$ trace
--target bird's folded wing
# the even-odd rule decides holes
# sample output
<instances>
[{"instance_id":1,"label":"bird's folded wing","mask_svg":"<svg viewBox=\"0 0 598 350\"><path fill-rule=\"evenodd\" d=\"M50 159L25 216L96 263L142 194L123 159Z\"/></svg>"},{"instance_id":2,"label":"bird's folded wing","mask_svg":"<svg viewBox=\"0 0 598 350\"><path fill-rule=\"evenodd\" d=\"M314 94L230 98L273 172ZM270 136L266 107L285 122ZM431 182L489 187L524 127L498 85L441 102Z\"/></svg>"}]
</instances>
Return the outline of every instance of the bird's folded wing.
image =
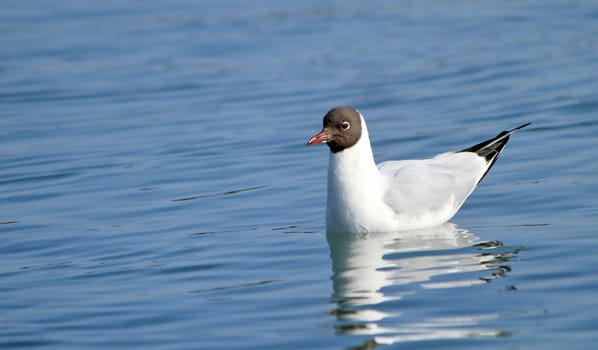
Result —
<instances>
[{"instance_id":1,"label":"bird's folded wing","mask_svg":"<svg viewBox=\"0 0 598 350\"><path fill-rule=\"evenodd\" d=\"M484 173L487 167L486 161L474 153L468 152L457 153L451 152L438 155L432 159L418 160L389 161L379 164L379 169L387 188L384 198L385 202L398 213L414 215L425 215L441 211L455 211L459 209L465 200L473 190Z\"/></svg>"}]
</instances>

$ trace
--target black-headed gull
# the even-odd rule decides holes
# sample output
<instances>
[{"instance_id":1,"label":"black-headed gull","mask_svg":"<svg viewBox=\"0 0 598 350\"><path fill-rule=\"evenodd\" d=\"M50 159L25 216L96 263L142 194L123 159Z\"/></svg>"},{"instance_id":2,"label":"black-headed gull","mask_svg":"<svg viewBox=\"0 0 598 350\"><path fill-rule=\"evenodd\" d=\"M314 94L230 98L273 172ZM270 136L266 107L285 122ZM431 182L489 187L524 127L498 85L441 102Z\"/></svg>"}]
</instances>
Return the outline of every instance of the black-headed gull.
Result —
<instances>
[{"instance_id":1,"label":"black-headed gull","mask_svg":"<svg viewBox=\"0 0 598 350\"><path fill-rule=\"evenodd\" d=\"M350 107L337 107L330 110L323 118L323 129L308 140L308 147L324 141L330 149L326 219L326 232L362 233L367 232L385 232L438 226L451 219L495 162L508 140L511 133L527 126L532 123L525 124L511 130L499 133L496 137L457 152L448 152L437 155L430 159L416 160L388 161L376 165L373 155L366 123L360 112Z\"/></svg>"}]
</instances>

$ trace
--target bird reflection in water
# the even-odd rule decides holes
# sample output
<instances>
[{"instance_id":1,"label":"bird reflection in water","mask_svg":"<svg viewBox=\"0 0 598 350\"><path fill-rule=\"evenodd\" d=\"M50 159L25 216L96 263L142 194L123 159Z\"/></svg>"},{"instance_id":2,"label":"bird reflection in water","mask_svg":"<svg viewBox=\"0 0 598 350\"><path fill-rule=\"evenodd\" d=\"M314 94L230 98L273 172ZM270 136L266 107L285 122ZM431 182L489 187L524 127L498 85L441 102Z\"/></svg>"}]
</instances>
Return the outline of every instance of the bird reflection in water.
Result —
<instances>
[{"instance_id":1,"label":"bird reflection in water","mask_svg":"<svg viewBox=\"0 0 598 350\"><path fill-rule=\"evenodd\" d=\"M521 248L505 247L498 241L481 242L478 237L448 222L442 226L430 229L378 234L327 234L332 261L333 302L337 307L330 313L336 317L335 327L340 334L369 335L375 336L362 346L369 349L372 344L391 343L400 341L426 340L486 336L497 337L509 335L503 330L479 329L478 324L485 319L498 318L496 314L471 316L461 315L453 319L446 317L427 318L416 324L404 324L390 327L382 325L384 319L401 317L399 307L393 302L405 298L421 289L456 288L488 283L493 279L504 277L510 270L508 263L516 256Z\"/></svg>"}]
</instances>

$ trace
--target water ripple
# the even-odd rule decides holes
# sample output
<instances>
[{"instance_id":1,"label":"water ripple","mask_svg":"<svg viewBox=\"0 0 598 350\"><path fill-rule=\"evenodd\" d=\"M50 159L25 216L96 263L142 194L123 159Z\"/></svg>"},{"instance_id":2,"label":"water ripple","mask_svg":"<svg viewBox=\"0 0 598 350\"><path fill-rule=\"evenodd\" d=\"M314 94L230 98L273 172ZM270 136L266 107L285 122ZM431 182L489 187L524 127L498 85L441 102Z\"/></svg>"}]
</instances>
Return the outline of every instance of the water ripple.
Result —
<instances>
[{"instance_id":1,"label":"water ripple","mask_svg":"<svg viewBox=\"0 0 598 350\"><path fill-rule=\"evenodd\" d=\"M487 284L494 280L504 278L512 271L510 266L518 257L523 248L506 246L498 241L481 241L466 230L448 224L439 228L392 234L362 235L345 235L327 234L331 254L334 274L332 278L334 291L332 300L337 306L331 313L337 320L335 328L343 333L376 336L370 340L380 344L402 341L431 340L477 337L506 337L514 331L503 329L490 329L484 326L485 321L500 318L500 312L490 309L485 312L479 309L473 314L468 314L465 310L453 318L426 319L418 323L402 320L410 311L411 300L422 299L419 295L429 291L470 287ZM504 287L504 291L516 291L516 287L511 284ZM389 325L397 323L402 325L398 328Z\"/></svg>"},{"instance_id":2,"label":"water ripple","mask_svg":"<svg viewBox=\"0 0 598 350\"><path fill-rule=\"evenodd\" d=\"M215 193L205 194L187 197L179 198L171 200L173 202L177 202L194 200L207 198L220 196L224 196L236 194L261 189L267 187L267 185L259 185L261 186L256 186L244 188Z\"/></svg>"}]
</instances>

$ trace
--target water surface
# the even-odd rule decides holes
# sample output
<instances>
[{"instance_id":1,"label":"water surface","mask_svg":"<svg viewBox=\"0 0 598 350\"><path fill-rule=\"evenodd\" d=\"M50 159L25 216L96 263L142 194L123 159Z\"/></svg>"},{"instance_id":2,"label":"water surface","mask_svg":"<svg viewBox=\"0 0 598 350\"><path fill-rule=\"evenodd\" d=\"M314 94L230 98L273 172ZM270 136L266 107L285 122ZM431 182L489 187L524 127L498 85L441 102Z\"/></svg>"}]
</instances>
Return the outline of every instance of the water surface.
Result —
<instances>
[{"instance_id":1,"label":"water surface","mask_svg":"<svg viewBox=\"0 0 598 350\"><path fill-rule=\"evenodd\" d=\"M6 2L0 17L0 216L0 348L10 349L104 349L109 347L155 349L354 349L358 348L445 349L589 349L597 342L596 258L598 109L598 7L591 1L457 2L415 1L333 2L309 1L293 4L271 1L181 2ZM533 125L513 136L502 157L450 224L434 229L371 235L325 235L324 220L327 148L305 148L305 141L321 127L321 116L336 105L354 105L366 116L377 160L420 158L466 147L530 120Z\"/></svg>"}]
</instances>

